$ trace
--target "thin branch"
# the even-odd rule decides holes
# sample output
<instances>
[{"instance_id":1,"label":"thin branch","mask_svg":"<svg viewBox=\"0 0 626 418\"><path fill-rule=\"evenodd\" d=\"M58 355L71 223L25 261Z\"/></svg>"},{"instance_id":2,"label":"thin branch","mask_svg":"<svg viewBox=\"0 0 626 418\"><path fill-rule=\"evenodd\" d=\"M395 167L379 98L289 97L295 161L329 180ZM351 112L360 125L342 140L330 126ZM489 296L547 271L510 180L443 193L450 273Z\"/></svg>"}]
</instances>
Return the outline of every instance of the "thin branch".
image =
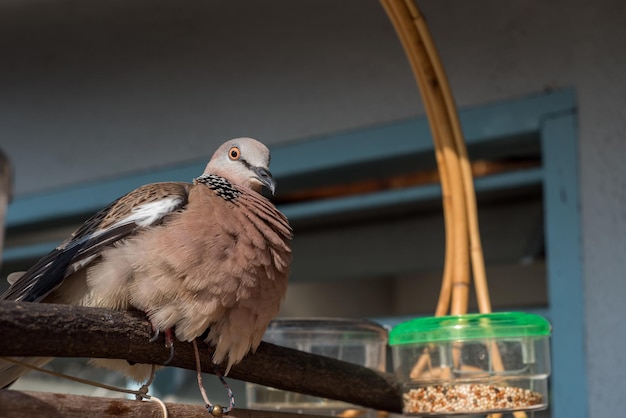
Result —
<instances>
[{"instance_id":1,"label":"thin branch","mask_svg":"<svg viewBox=\"0 0 626 418\"><path fill-rule=\"evenodd\" d=\"M121 416L129 418L157 418L163 415L157 404L149 401L139 401L124 399L37 392L25 392L9 390L0 390L0 416L7 418L25 418L37 416L45 416L49 418L81 418L86 416L86 411L89 411L88 416L94 418L117 418ZM178 404L167 402L168 417L203 418L210 417L203 405ZM315 416L269 411L259 411L243 409L235 409L229 413L228 418L312 418Z\"/></svg>"},{"instance_id":2,"label":"thin branch","mask_svg":"<svg viewBox=\"0 0 626 418\"><path fill-rule=\"evenodd\" d=\"M165 348L163 339L150 344L151 326L142 313L62 305L1 301L0 306L0 328L3 342L0 346L0 356L87 357L124 359L136 363L162 364L169 357L169 350ZM229 377L289 391L339 400L375 409L400 412L403 405L399 386L392 375L344 362L262 342L255 355L249 355L229 372ZM195 362L192 344L176 341L174 357L168 365L195 371ZM202 370L207 373L214 373L211 361L212 349L201 343Z\"/></svg>"}]
</instances>

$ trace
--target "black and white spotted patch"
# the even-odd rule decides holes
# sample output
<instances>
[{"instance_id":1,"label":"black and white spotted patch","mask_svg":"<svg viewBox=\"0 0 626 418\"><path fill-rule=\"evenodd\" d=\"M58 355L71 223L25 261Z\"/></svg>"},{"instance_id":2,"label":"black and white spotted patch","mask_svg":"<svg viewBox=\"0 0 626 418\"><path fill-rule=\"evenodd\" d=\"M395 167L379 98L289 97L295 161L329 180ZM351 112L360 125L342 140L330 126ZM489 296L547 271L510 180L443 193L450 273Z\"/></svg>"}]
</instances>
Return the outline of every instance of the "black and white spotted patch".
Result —
<instances>
[{"instance_id":1,"label":"black and white spotted patch","mask_svg":"<svg viewBox=\"0 0 626 418\"><path fill-rule=\"evenodd\" d=\"M213 174L209 174L198 177L195 180L196 183L204 184L210 188L211 190L215 191L217 195L224 199L228 201L232 201L242 194L242 192L226 179L222 177Z\"/></svg>"}]
</instances>

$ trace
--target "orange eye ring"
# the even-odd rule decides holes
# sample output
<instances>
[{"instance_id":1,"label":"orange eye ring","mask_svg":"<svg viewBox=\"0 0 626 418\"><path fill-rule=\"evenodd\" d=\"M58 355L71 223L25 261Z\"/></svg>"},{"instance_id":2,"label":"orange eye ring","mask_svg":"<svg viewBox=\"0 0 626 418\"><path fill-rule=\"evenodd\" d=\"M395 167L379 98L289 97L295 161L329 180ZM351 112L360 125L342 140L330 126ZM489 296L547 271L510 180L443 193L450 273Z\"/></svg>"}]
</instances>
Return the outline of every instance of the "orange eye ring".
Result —
<instances>
[{"instance_id":1,"label":"orange eye ring","mask_svg":"<svg viewBox=\"0 0 626 418\"><path fill-rule=\"evenodd\" d=\"M241 154L239 147L235 146L234 146L229 149L228 154L230 160L235 161L239 159Z\"/></svg>"}]
</instances>

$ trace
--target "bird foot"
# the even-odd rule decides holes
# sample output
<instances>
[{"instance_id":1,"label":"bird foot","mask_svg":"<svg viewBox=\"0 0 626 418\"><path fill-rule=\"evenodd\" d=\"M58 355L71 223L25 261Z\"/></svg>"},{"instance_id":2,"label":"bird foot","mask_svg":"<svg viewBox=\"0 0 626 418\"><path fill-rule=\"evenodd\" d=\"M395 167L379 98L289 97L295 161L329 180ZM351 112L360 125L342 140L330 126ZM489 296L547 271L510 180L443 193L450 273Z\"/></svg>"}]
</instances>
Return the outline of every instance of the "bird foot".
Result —
<instances>
[{"instance_id":1,"label":"bird foot","mask_svg":"<svg viewBox=\"0 0 626 418\"><path fill-rule=\"evenodd\" d=\"M168 328L164 331L165 333L165 347L170 349L170 354L167 360L162 364L165 365L169 364L172 360L174 356L174 337L172 328ZM152 325L154 331L154 335L150 338L149 342L156 342L160 334L160 330Z\"/></svg>"},{"instance_id":2,"label":"bird foot","mask_svg":"<svg viewBox=\"0 0 626 418\"><path fill-rule=\"evenodd\" d=\"M162 364L164 365L168 365L172 360L174 356L174 352L175 352L173 341L170 344L169 349L170 347L170 353L168 359ZM166 344L166 348L168 346L167 342Z\"/></svg>"},{"instance_id":3,"label":"bird foot","mask_svg":"<svg viewBox=\"0 0 626 418\"><path fill-rule=\"evenodd\" d=\"M154 330L153 328L154 333L152 337L149 340L149 342L156 342L160 334L160 331L158 329Z\"/></svg>"},{"instance_id":4,"label":"bird foot","mask_svg":"<svg viewBox=\"0 0 626 418\"><path fill-rule=\"evenodd\" d=\"M174 341L173 331L172 328L169 328L165 330L165 346L166 348L170 348L173 347Z\"/></svg>"},{"instance_id":5,"label":"bird foot","mask_svg":"<svg viewBox=\"0 0 626 418\"><path fill-rule=\"evenodd\" d=\"M223 408L220 406L220 413L226 414L234 408L235 404L235 400L233 392L226 381L222 372L218 364L213 364L215 374L218 378L226 390L229 400L229 405L227 408ZM215 411L208 411L214 416Z\"/></svg>"}]
</instances>

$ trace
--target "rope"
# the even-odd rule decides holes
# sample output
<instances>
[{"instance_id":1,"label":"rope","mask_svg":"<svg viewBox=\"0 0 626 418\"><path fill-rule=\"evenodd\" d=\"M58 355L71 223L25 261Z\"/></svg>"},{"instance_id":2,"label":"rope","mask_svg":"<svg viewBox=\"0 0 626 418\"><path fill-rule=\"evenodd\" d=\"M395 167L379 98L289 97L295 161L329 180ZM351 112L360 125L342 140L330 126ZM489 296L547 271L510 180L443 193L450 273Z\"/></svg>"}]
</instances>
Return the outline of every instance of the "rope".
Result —
<instances>
[{"instance_id":1,"label":"rope","mask_svg":"<svg viewBox=\"0 0 626 418\"><path fill-rule=\"evenodd\" d=\"M5 361L43 373L79 383L112 391L134 395L137 400L147 399L148 400L157 403L161 408L164 418L169 418L167 407L163 401L156 397L148 394L149 385L153 382L155 376L156 366L152 364L150 377L148 379L138 390L127 389L109 385L77 377L64 374L41 368L14 358L1 356L0 359Z\"/></svg>"}]
</instances>

